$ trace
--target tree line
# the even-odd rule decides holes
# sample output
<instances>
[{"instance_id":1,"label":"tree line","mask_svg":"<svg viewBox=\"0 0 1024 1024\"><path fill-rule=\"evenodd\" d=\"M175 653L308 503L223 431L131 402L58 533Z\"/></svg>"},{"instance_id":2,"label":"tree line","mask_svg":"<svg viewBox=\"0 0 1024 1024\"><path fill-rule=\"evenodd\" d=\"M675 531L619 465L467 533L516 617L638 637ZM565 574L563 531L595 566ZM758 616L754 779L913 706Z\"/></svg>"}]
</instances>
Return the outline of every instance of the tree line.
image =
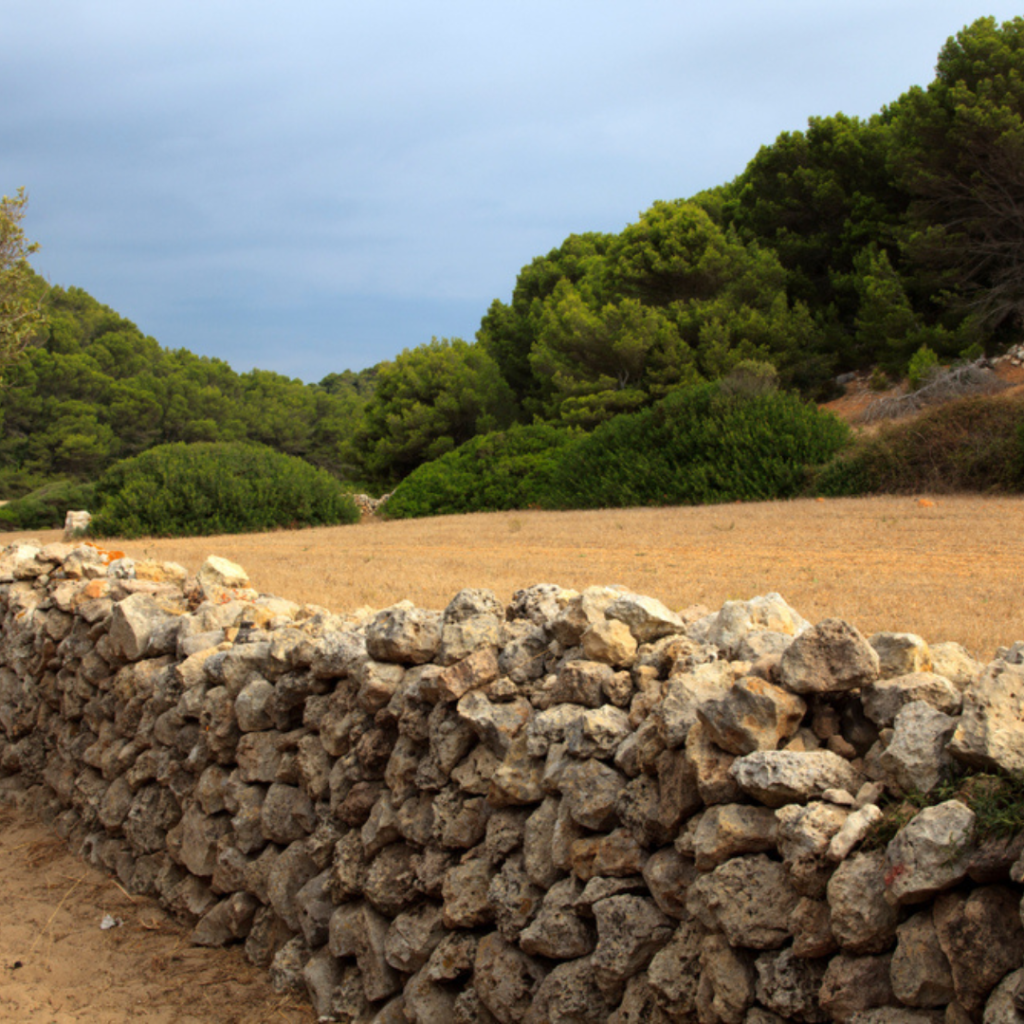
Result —
<instances>
[{"instance_id":1,"label":"tree line","mask_svg":"<svg viewBox=\"0 0 1024 1024\"><path fill-rule=\"evenodd\" d=\"M622 414L636 414L679 390L726 377L742 365L769 364L783 387L818 401L835 393L838 374L875 367L898 378L923 351L945 362L997 351L1019 335L1024 307L1024 17L1004 23L982 17L946 41L930 85L912 88L872 117L821 116L763 146L735 180L688 198L656 202L618 234L580 233L521 269L509 301L493 301L473 342L436 338L361 373L337 373L312 386L264 371L236 374L222 361L166 349L76 287L40 293L47 324L6 374L0 488L8 497L49 476L85 477L158 444L182 441L257 441L305 459L343 479L385 487L481 434L527 423L586 434Z\"/></svg>"}]
</instances>

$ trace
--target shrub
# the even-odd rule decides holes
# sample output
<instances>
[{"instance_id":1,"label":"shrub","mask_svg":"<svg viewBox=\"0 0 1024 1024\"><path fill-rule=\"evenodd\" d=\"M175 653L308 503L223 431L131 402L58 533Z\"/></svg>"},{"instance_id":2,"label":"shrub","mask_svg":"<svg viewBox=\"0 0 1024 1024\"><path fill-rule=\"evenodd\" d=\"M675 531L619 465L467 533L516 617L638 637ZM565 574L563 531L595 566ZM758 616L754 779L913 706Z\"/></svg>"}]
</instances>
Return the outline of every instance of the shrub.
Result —
<instances>
[{"instance_id":1,"label":"shrub","mask_svg":"<svg viewBox=\"0 0 1024 1024\"><path fill-rule=\"evenodd\" d=\"M871 493L904 493L1008 490L1024 490L1024 402L1014 397L971 397L931 408L912 420L893 423L871 436L863 436L820 471L814 487L820 495L837 496Z\"/></svg>"},{"instance_id":2,"label":"shrub","mask_svg":"<svg viewBox=\"0 0 1024 1024\"><path fill-rule=\"evenodd\" d=\"M382 511L389 517L398 518L524 508L537 503L550 487L560 453L578 442L580 434L545 423L528 426L515 426L506 431L488 433L472 439L455 450L417 468L398 485Z\"/></svg>"},{"instance_id":3,"label":"shrub","mask_svg":"<svg viewBox=\"0 0 1024 1024\"><path fill-rule=\"evenodd\" d=\"M726 394L713 382L678 390L649 409L604 423L561 458L553 492L545 496L545 504L569 508L711 503L738 500L764 500L794 496L805 488L811 466L828 461L847 441L848 429L842 421L789 393L770 392L745 396Z\"/></svg>"},{"instance_id":4,"label":"shrub","mask_svg":"<svg viewBox=\"0 0 1024 1024\"><path fill-rule=\"evenodd\" d=\"M56 480L49 482L0 508L0 530L30 530L63 528L67 510L92 509L96 500L95 485L78 483L66 480Z\"/></svg>"},{"instance_id":5,"label":"shrub","mask_svg":"<svg viewBox=\"0 0 1024 1024\"><path fill-rule=\"evenodd\" d=\"M113 465L101 478L96 488L100 506L92 527L97 536L186 536L247 532L278 528L357 522L360 512L335 478L299 458L285 455L266 447L240 443L178 443L155 447L135 457Z\"/></svg>"},{"instance_id":6,"label":"shrub","mask_svg":"<svg viewBox=\"0 0 1024 1024\"><path fill-rule=\"evenodd\" d=\"M921 387L938 367L939 363L936 353L926 345L922 345L911 358L908 365L907 373L908 385L912 391L916 390Z\"/></svg>"}]
</instances>

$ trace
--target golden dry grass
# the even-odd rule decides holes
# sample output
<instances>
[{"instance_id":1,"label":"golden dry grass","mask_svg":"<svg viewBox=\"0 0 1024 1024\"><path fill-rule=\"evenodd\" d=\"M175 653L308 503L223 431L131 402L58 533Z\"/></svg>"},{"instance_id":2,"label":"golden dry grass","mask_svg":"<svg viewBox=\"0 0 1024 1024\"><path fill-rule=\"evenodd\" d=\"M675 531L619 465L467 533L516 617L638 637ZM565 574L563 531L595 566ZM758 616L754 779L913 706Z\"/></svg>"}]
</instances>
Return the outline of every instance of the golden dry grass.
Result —
<instances>
[{"instance_id":1,"label":"golden dry grass","mask_svg":"<svg viewBox=\"0 0 1024 1024\"><path fill-rule=\"evenodd\" d=\"M701 507L564 512L527 511L388 522L370 520L356 526L221 537L103 542L135 556L177 561L194 572L209 553L241 563L259 590L341 611L368 605L378 609L405 597L422 606L440 608L463 586L490 587L506 602L516 589L546 581L578 589L589 585L619 583L678 608L700 603L714 610L724 601L778 591L811 622L835 615L849 620L867 634L884 629L915 632L932 642L955 639L986 660L998 646L1024 637L1024 563L1021 558L1024 499L1013 497L942 496L923 506L918 498L890 497L755 503Z\"/></svg>"}]
</instances>

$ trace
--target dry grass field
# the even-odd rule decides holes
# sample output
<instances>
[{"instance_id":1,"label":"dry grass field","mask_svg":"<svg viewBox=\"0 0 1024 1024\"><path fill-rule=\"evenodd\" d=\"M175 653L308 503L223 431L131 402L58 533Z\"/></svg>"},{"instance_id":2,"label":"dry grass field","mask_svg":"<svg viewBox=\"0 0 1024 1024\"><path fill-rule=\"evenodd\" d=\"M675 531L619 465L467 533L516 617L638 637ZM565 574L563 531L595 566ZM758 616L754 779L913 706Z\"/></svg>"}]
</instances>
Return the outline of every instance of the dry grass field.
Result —
<instances>
[{"instance_id":1,"label":"dry grass field","mask_svg":"<svg viewBox=\"0 0 1024 1024\"><path fill-rule=\"evenodd\" d=\"M243 565L258 590L340 611L367 605L379 609L406 597L421 606L442 608L462 586L490 587L506 602L516 589L544 581L574 588L617 583L658 598L674 609L701 603L715 610L724 601L778 591L811 622L833 615L847 619L867 634L883 629L916 632L929 641L957 640L980 658L989 659L997 646L1024 638L1024 499L1015 497L937 496L807 500L677 508L563 512L524 511L392 522L369 520L355 526L178 540L104 541L134 556L177 561L194 572L208 554L219 554Z\"/></svg>"}]
</instances>

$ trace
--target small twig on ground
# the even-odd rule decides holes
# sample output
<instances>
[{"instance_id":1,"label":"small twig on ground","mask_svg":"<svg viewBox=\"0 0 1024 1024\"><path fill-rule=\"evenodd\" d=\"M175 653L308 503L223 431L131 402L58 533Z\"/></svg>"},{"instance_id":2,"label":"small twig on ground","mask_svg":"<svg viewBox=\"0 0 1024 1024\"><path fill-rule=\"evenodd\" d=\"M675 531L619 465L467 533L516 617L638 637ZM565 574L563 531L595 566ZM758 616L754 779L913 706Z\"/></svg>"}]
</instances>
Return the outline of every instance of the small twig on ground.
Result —
<instances>
[{"instance_id":1,"label":"small twig on ground","mask_svg":"<svg viewBox=\"0 0 1024 1024\"><path fill-rule=\"evenodd\" d=\"M43 928L37 936L29 950L30 954L35 951L40 941L47 932L65 903L70 896L78 887L84 879L84 877L75 881L73 885L66 891Z\"/></svg>"}]
</instances>

